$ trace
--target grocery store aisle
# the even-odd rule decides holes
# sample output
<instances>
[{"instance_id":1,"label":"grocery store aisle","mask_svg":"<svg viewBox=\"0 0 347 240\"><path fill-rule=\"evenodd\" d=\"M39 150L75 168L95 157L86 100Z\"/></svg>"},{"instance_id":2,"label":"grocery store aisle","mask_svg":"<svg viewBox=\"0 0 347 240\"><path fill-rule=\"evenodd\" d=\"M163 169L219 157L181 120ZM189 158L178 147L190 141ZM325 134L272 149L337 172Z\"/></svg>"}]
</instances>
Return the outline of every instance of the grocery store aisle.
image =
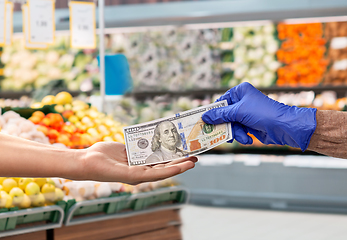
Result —
<instances>
[{"instance_id":1,"label":"grocery store aisle","mask_svg":"<svg viewBox=\"0 0 347 240\"><path fill-rule=\"evenodd\" d=\"M183 240L209 240L213 239L224 240L230 239L245 240L305 240L347 240L347 215L306 213L259 210L206 207L190 205L186 205L181 211L181 215L183 224L182 228Z\"/></svg>"}]
</instances>

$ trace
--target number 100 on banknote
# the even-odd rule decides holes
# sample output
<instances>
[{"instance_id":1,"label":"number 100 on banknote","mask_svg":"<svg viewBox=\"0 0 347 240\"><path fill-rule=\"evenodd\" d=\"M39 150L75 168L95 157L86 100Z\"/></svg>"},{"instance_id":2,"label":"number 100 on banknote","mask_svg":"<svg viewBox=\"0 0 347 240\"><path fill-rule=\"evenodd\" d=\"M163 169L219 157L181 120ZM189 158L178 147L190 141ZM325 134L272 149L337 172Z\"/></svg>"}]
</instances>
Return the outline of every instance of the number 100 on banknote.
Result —
<instances>
[{"instance_id":1,"label":"number 100 on banknote","mask_svg":"<svg viewBox=\"0 0 347 240\"><path fill-rule=\"evenodd\" d=\"M175 116L158 119L153 121L127 127L124 128L124 134L128 159L129 165L149 165L166 162L199 154L215 147L231 139L232 135L230 123L226 123L215 125L206 124L201 118L203 113L211 109L227 106L227 101L222 101L197 108L177 114Z\"/></svg>"}]
</instances>

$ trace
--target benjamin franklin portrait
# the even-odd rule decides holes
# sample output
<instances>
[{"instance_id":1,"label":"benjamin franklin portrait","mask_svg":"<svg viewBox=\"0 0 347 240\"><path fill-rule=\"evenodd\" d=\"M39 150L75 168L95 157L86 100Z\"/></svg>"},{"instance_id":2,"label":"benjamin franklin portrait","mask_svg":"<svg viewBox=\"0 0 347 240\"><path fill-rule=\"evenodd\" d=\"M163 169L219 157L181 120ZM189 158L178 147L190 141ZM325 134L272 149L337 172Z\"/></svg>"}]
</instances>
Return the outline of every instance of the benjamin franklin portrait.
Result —
<instances>
[{"instance_id":1,"label":"benjamin franklin portrait","mask_svg":"<svg viewBox=\"0 0 347 240\"><path fill-rule=\"evenodd\" d=\"M188 153L178 148L182 146L180 135L179 135L176 127L171 121L165 121L158 124L155 129L151 144L151 150L154 152L146 159L146 163L153 163L171 160L184 157Z\"/></svg>"}]
</instances>

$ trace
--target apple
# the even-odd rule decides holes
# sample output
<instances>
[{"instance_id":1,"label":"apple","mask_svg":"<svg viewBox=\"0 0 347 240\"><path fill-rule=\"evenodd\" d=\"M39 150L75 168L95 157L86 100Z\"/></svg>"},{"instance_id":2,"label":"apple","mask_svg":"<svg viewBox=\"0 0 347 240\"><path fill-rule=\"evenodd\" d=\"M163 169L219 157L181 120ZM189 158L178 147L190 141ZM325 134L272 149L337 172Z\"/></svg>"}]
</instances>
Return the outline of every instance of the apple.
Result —
<instances>
[{"instance_id":1,"label":"apple","mask_svg":"<svg viewBox=\"0 0 347 240\"><path fill-rule=\"evenodd\" d=\"M36 197L31 198L32 200L31 204L33 205L31 206L38 207L44 206L45 202L45 198L43 194L41 193L38 194L34 196Z\"/></svg>"},{"instance_id":2,"label":"apple","mask_svg":"<svg viewBox=\"0 0 347 240\"><path fill-rule=\"evenodd\" d=\"M34 180L33 181L38 184L38 185L40 188L47 182L46 178L34 178Z\"/></svg>"},{"instance_id":3,"label":"apple","mask_svg":"<svg viewBox=\"0 0 347 240\"><path fill-rule=\"evenodd\" d=\"M55 188L55 202L63 200L64 196L64 192L59 188Z\"/></svg>"},{"instance_id":4,"label":"apple","mask_svg":"<svg viewBox=\"0 0 347 240\"><path fill-rule=\"evenodd\" d=\"M118 142L122 143L126 143L124 141L124 138L122 134L118 133L117 133L113 135L113 139Z\"/></svg>"},{"instance_id":5,"label":"apple","mask_svg":"<svg viewBox=\"0 0 347 240\"><path fill-rule=\"evenodd\" d=\"M102 124L102 120L97 118L95 118L94 121L96 125L101 125Z\"/></svg>"},{"instance_id":6,"label":"apple","mask_svg":"<svg viewBox=\"0 0 347 240\"><path fill-rule=\"evenodd\" d=\"M46 117L42 119L41 122L43 125L49 127L51 122L50 119L49 119Z\"/></svg>"},{"instance_id":7,"label":"apple","mask_svg":"<svg viewBox=\"0 0 347 240\"><path fill-rule=\"evenodd\" d=\"M64 125L64 121L61 115L59 114L54 113L50 113L46 115L46 119L47 117L50 121L50 126L56 129L60 128Z\"/></svg>"},{"instance_id":8,"label":"apple","mask_svg":"<svg viewBox=\"0 0 347 240\"><path fill-rule=\"evenodd\" d=\"M103 139L103 141L110 142L114 142L113 138L109 136L105 136Z\"/></svg>"},{"instance_id":9,"label":"apple","mask_svg":"<svg viewBox=\"0 0 347 240\"><path fill-rule=\"evenodd\" d=\"M50 178L48 178L47 177L46 182L55 186L56 185L55 181Z\"/></svg>"},{"instance_id":10,"label":"apple","mask_svg":"<svg viewBox=\"0 0 347 240\"><path fill-rule=\"evenodd\" d=\"M19 179L18 183L18 187L22 189L24 191L27 184L34 181L33 180L32 178L22 178L20 179Z\"/></svg>"},{"instance_id":11,"label":"apple","mask_svg":"<svg viewBox=\"0 0 347 240\"><path fill-rule=\"evenodd\" d=\"M65 145L66 146L70 147L72 145L69 137L67 136L69 135L64 134L60 134L56 141L57 143L61 143Z\"/></svg>"},{"instance_id":12,"label":"apple","mask_svg":"<svg viewBox=\"0 0 347 240\"><path fill-rule=\"evenodd\" d=\"M39 185L35 182L31 182L27 184L25 188L25 192L28 196L32 196L37 195L40 193L40 189Z\"/></svg>"},{"instance_id":13,"label":"apple","mask_svg":"<svg viewBox=\"0 0 347 240\"><path fill-rule=\"evenodd\" d=\"M12 178L17 182L17 184L20 178Z\"/></svg>"},{"instance_id":14,"label":"apple","mask_svg":"<svg viewBox=\"0 0 347 240\"><path fill-rule=\"evenodd\" d=\"M98 132L95 128L89 128L87 131L87 133L94 137L99 137L100 136Z\"/></svg>"},{"instance_id":15,"label":"apple","mask_svg":"<svg viewBox=\"0 0 347 240\"><path fill-rule=\"evenodd\" d=\"M80 145L81 139L81 134L79 133L75 133L74 135L73 133L70 139L70 141L71 141L73 145Z\"/></svg>"},{"instance_id":16,"label":"apple","mask_svg":"<svg viewBox=\"0 0 347 240\"><path fill-rule=\"evenodd\" d=\"M44 196L46 200L53 202L55 199L55 186L52 184L47 183L43 185L41 189L41 192Z\"/></svg>"},{"instance_id":17,"label":"apple","mask_svg":"<svg viewBox=\"0 0 347 240\"><path fill-rule=\"evenodd\" d=\"M17 206L22 202L24 193L22 189L18 187L15 187L10 190L9 194L12 198L13 203L16 207Z\"/></svg>"},{"instance_id":18,"label":"apple","mask_svg":"<svg viewBox=\"0 0 347 240\"><path fill-rule=\"evenodd\" d=\"M65 110L63 105L56 105L54 108L57 112L61 113L65 112L63 111Z\"/></svg>"},{"instance_id":19,"label":"apple","mask_svg":"<svg viewBox=\"0 0 347 240\"><path fill-rule=\"evenodd\" d=\"M37 127L37 130L43 132L47 137L48 132L48 128L45 126L40 125L40 126Z\"/></svg>"},{"instance_id":20,"label":"apple","mask_svg":"<svg viewBox=\"0 0 347 240\"><path fill-rule=\"evenodd\" d=\"M74 116L70 116L68 119L68 121L75 124L75 123L79 122L79 118L77 116L73 115Z\"/></svg>"},{"instance_id":21,"label":"apple","mask_svg":"<svg viewBox=\"0 0 347 240\"><path fill-rule=\"evenodd\" d=\"M64 125L61 130L63 132L71 134L75 133L77 129L76 126L75 126L72 124L68 123Z\"/></svg>"},{"instance_id":22,"label":"apple","mask_svg":"<svg viewBox=\"0 0 347 240\"><path fill-rule=\"evenodd\" d=\"M86 115L84 111L77 111L75 115L77 117L78 117L79 120L83 119Z\"/></svg>"},{"instance_id":23,"label":"apple","mask_svg":"<svg viewBox=\"0 0 347 240\"><path fill-rule=\"evenodd\" d=\"M63 117L66 117L64 118L68 119L75 114L74 113L72 110L67 110L62 113Z\"/></svg>"},{"instance_id":24,"label":"apple","mask_svg":"<svg viewBox=\"0 0 347 240\"><path fill-rule=\"evenodd\" d=\"M99 132L103 135L105 136L110 135L110 132L105 125L99 125L98 128L98 132Z\"/></svg>"},{"instance_id":25,"label":"apple","mask_svg":"<svg viewBox=\"0 0 347 240\"><path fill-rule=\"evenodd\" d=\"M9 193L11 189L18 186L17 182L13 179L11 178L7 178L3 181L2 185L3 187L3 190L7 192L8 193Z\"/></svg>"},{"instance_id":26,"label":"apple","mask_svg":"<svg viewBox=\"0 0 347 240\"><path fill-rule=\"evenodd\" d=\"M19 205L19 208L29 208L31 205L31 200L28 195L24 194L23 196L23 200L22 201Z\"/></svg>"},{"instance_id":27,"label":"apple","mask_svg":"<svg viewBox=\"0 0 347 240\"><path fill-rule=\"evenodd\" d=\"M93 143L93 139L89 134L85 133L86 134L81 134L81 145L87 147L91 146L94 142Z\"/></svg>"},{"instance_id":28,"label":"apple","mask_svg":"<svg viewBox=\"0 0 347 240\"><path fill-rule=\"evenodd\" d=\"M53 139L54 140L58 138L59 134L59 132L57 130L53 129L49 129L47 135L47 136L49 139Z\"/></svg>"},{"instance_id":29,"label":"apple","mask_svg":"<svg viewBox=\"0 0 347 240\"><path fill-rule=\"evenodd\" d=\"M65 104L64 106L65 110L72 110L72 105L70 104Z\"/></svg>"},{"instance_id":30,"label":"apple","mask_svg":"<svg viewBox=\"0 0 347 240\"><path fill-rule=\"evenodd\" d=\"M12 205L12 198L7 192L3 191L1 191L0 194L0 207L5 208L10 208Z\"/></svg>"},{"instance_id":31,"label":"apple","mask_svg":"<svg viewBox=\"0 0 347 240\"><path fill-rule=\"evenodd\" d=\"M0 184L4 183L2 182L7 178L5 177L0 177Z\"/></svg>"},{"instance_id":32,"label":"apple","mask_svg":"<svg viewBox=\"0 0 347 240\"><path fill-rule=\"evenodd\" d=\"M72 107L72 111L75 112L81 111L85 110L85 106L81 104L82 105L76 105Z\"/></svg>"}]
</instances>

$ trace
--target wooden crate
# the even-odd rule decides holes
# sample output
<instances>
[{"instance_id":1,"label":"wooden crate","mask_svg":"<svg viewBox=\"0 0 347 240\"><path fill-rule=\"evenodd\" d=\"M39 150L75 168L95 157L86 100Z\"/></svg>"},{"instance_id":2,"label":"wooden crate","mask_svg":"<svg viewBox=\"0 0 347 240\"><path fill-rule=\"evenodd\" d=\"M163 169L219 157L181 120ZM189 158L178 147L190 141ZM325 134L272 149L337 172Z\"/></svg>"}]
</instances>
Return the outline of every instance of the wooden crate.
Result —
<instances>
[{"instance_id":1,"label":"wooden crate","mask_svg":"<svg viewBox=\"0 0 347 240\"><path fill-rule=\"evenodd\" d=\"M179 210L175 209L176 210L163 210L131 217L108 220L70 226L64 226L60 228L54 229L54 240L82 240L86 239L91 240L107 240L111 239L118 240L157 240L161 239L170 240L178 240L182 239L180 231L181 219L180 221Z\"/></svg>"},{"instance_id":2,"label":"wooden crate","mask_svg":"<svg viewBox=\"0 0 347 240\"><path fill-rule=\"evenodd\" d=\"M37 231L39 232L34 232L30 233L17 235L6 237L1 238L1 240L27 240L31 239L36 240L46 240L46 231Z\"/></svg>"}]
</instances>

